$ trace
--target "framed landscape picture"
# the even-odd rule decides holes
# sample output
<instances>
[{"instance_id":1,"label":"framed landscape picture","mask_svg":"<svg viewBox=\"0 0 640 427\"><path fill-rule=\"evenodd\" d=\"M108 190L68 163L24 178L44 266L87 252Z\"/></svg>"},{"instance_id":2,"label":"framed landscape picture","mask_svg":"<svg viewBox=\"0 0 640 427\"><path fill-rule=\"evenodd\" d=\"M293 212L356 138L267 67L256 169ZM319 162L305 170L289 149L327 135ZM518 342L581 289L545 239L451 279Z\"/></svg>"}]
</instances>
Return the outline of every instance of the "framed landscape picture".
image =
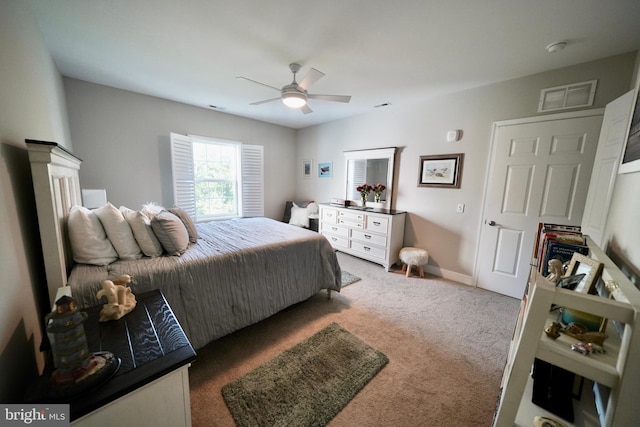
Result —
<instances>
[{"instance_id":1,"label":"framed landscape picture","mask_svg":"<svg viewBox=\"0 0 640 427\"><path fill-rule=\"evenodd\" d=\"M464 157L464 153L459 153L455 154L433 155L420 156L418 187L432 187L455 188L460 188L462 170Z\"/></svg>"},{"instance_id":2,"label":"framed landscape picture","mask_svg":"<svg viewBox=\"0 0 640 427\"><path fill-rule=\"evenodd\" d=\"M327 162L323 163L318 163L318 177L321 178L331 178L332 174L332 163L330 162Z\"/></svg>"},{"instance_id":3,"label":"framed landscape picture","mask_svg":"<svg viewBox=\"0 0 640 427\"><path fill-rule=\"evenodd\" d=\"M313 162L312 160L303 160L302 163L302 168L303 178L309 179L312 178L312 174Z\"/></svg>"}]
</instances>

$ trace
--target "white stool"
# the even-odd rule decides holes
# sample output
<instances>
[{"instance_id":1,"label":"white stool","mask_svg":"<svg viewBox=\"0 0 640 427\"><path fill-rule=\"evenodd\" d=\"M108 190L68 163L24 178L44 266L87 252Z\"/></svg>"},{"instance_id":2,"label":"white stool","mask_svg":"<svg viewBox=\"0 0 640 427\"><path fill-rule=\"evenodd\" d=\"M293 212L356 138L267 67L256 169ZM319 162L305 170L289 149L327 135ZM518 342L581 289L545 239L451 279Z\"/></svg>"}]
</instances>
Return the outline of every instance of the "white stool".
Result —
<instances>
[{"instance_id":1,"label":"white stool","mask_svg":"<svg viewBox=\"0 0 640 427\"><path fill-rule=\"evenodd\" d=\"M406 247L401 249L399 255L400 259L403 263L402 272L406 271L406 277L410 277L412 267L417 267L419 270L419 274L422 279L424 277L424 273L423 266L427 264L429 259L429 255L427 251L423 249L414 247Z\"/></svg>"}]
</instances>

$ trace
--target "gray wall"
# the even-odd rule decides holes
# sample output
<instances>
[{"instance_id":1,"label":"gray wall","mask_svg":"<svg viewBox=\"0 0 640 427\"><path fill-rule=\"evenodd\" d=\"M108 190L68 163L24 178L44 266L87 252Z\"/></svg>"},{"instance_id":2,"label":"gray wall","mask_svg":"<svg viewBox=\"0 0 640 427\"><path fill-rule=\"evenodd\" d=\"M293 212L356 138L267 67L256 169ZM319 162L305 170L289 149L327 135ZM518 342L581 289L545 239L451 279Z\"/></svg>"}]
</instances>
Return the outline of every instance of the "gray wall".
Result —
<instances>
[{"instance_id":1,"label":"gray wall","mask_svg":"<svg viewBox=\"0 0 640 427\"><path fill-rule=\"evenodd\" d=\"M295 192L295 130L192 106L73 79L64 79L71 132L74 143L74 153L84 161L80 171L80 181L83 188L106 188L109 201L117 206L124 205L136 210L145 202L154 202L169 207L173 205L169 133L191 134L240 141L244 143L264 146L265 160L265 216L281 219L284 208L283 200L291 199Z\"/></svg>"},{"instance_id":2,"label":"gray wall","mask_svg":"<svg viewBox=\"0 0 640 427\"><path fill-rule=\"evenodd\" d=\"M593 108L604 107L607 103L628 91L631 83L636 53L627 54L490 85L404 106L401 100L390 100L393 105L359 117L300 130L298 134L298 163L307 158L322 162L332 161L334 166L333 180L317 179L299 181L298 197L309 194L321 201L344 196L345 164L342 151L348 150L394 146L400 147L394 207L409 213L405 231L405 245L422 247L428 250L430 255L429 271L466 283L470 283L474 267L481 221L481 213L485 179L487 172L492 125L494 121L536 116L540 90L549 87L596 79L598 84ZM419 160L420 155L465 152L461 189L417 188ZM446 143L447 130L462 129L464 133L462 140L454 143ZM458 203L466 204L464 214L455 213Z\"/></svg>"},{"instance_id":3,"label":"gray wall","mask_svg":"<svg viewBox=\"0 0 640 427\"><path fill-rule=\"evenodd\" d=\"M45 363L38 349L42 339L43 318L48 302L35 208L35 203L25 139L55 140L71 150L62 80L50 56L26 2L0 0L0 268L2 279L0 283L0 402L13 402L21 399L30 378L36 375Z\"/></svg>"}]
</instances>

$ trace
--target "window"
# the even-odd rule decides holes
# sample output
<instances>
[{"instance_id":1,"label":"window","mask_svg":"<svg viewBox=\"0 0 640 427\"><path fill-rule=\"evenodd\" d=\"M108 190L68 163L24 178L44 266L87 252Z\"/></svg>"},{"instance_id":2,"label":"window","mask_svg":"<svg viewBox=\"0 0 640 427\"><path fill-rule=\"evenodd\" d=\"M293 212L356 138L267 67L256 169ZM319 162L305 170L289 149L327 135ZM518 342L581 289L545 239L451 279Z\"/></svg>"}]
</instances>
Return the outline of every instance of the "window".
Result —
<instances>
[{"instance_id":1,"label":"window","mask_svg":"<svg viewBox=\"0 0 640 427\"><path fill-rule=\"evenodd\" d=\"M593 105L597 82L596 80L543 89L541 92L539 103L538 112L555 111L581 107L587 107Z\"/></svg>"},{"instance_id":2,"label":"window","mask_svg":"<svg viewBox=\"0 0 640 427\"><path fill-rule=\"evenodd\" d=\"M243 144L239 142L196 136L188 136L171 133L172 167L175 205L184 209L198 221L264 215L263 188L263 147Z\"/></svg>"}]
</instances>

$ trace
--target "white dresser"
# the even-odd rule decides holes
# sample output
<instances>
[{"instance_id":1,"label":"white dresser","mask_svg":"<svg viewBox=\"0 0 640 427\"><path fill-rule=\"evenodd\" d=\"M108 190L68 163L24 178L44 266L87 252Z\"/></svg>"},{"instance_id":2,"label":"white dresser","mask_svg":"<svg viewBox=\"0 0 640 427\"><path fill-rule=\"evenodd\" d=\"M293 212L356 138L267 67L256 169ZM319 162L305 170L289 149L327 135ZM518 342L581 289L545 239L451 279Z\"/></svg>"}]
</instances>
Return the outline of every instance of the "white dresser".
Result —
<instances>
[{"instance_id":1,"label":"white dresser","mask_svg":"<svg viewBox=\"0 0 640 427\"><path fill-rule=\"evenodd\" d=\"M386 271L399 260L399 252L403 245L404 229L406 212L386 209L368 208L364 210L358 207L338 207L325 204L320 204L320 233L326 237L335 249L379 264L384 265Z\"/></svg>"}]
</instances>

